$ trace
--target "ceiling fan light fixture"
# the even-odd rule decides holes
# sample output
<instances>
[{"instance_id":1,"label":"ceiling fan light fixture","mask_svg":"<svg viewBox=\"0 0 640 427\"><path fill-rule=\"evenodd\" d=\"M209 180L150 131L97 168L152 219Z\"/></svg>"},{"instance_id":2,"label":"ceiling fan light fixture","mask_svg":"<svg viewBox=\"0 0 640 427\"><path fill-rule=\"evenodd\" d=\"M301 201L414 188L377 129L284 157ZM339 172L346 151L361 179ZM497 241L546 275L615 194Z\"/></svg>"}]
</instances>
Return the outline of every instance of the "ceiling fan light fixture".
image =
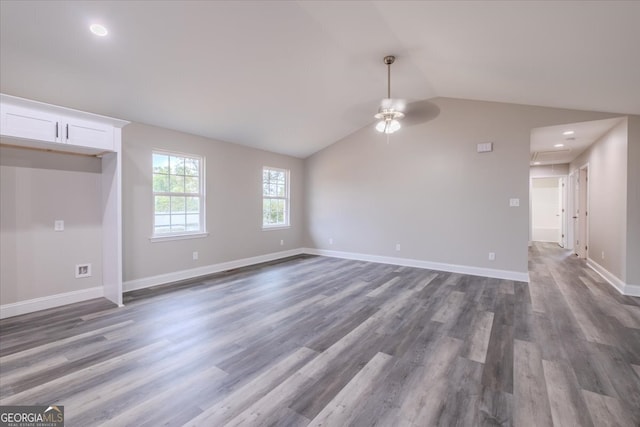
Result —
<instances>
[{"instance_id":1,"label":"ceiling fan light fixture","mask_svg":"<svg viewBox=\"0 0 640 427\"><path fill-rule=\"evenodd\" d=\"M399 121L394 119L384 120L379 121L376 125L376 131L383 133L390 134L395 132L401 128L401 125Z\"/></svg>"},{"instance_id":2,"label":"ceiling fan light fixture","mask_svg":"<svg viewBox=\"0 0 640 427\"><path fill-rule=\"evenodd\" d=\"M385 56L383 61L387 67L387 81L388 85L387 89L387 98L383 99L383 106L379 109L377 114L374 117L379 120L375 127L378 132L389 134L393 133L399 130L401 127L399 120L404 117L404 113L395 109L392 105L393 101L391 98L391 80L390 67L395 61L395 56Z\"/></svg>"},{"instance_id":3,"label":"ceiling fan light fixture","mask_svg":"<svg viewBox=\"0 0 640 427\"><path fill-rule=\"evenodd\" d=\"M383 109L373 117L380 120L376 125L376 130L379 132L389 134L393 133L400 129L401 127L399 120L404 117L404 113L391 109Z\"/></svg>"}]
</instances>

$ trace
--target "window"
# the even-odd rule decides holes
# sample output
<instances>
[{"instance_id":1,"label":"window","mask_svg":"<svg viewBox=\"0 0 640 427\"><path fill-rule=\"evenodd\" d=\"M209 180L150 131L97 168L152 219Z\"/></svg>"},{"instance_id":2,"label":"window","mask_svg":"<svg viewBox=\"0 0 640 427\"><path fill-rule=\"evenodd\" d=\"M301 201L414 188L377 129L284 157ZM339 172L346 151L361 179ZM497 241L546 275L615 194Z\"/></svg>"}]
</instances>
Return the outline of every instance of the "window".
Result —
<instances>
[{"instance_id":1,"label":"window","mask_svg":"<svg viewBox=\"0 0 640 427\"><path fill-rule=\"evenodd\" d=\"M154 214L153 227L153 237L165 237L205 233L204 210L204 159L200 156L154 151L153 156L153 169L152 173L153 183Z\"/></svg>"},{"instance_id":2,"label":"window","mask_svg":"<svg viewBox=\"0 0 640 427\"><path fill-rule=\"evenodd\" d=\"M265 167L263 169L263 228L284 227L289 226L289 170Z\"/></svg>"}]
</instances>

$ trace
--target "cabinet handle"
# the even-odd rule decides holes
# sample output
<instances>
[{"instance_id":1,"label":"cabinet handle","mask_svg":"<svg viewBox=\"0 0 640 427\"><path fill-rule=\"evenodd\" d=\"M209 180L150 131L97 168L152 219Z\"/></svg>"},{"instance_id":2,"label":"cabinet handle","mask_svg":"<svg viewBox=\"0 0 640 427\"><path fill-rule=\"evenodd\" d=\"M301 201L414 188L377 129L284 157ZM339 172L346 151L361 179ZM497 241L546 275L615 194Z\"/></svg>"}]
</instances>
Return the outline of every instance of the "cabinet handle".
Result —
<instances>
[{"instance_id":1,"label":"cabinet handle","mask_svg":"<svg viewBox=\"0 0 640 427\"><path fill-rule=\"evenodd\" d=\"M56 130L55 134L56 140L59 136L59 124L60 123L56 122Z\"/></svg>"},{"instance_id":2,"label":"cabinet handle","mask_svg":"<svg viewBox=\"0 0 640 427\"><path fill-rule=\"evenodd\" d=\"M66 138L68 141L69 137L69 126L70 125L66 124Z\"/></svg>"}]
</instances>

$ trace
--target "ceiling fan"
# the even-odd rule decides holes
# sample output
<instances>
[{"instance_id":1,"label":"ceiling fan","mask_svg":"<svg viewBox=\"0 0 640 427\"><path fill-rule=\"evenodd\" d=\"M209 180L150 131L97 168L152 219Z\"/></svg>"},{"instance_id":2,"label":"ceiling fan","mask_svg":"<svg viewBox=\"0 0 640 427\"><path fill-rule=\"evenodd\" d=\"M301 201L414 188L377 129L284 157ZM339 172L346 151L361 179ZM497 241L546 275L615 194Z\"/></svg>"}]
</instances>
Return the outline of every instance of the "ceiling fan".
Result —
<instances>
[{"instance_id":1,"label":"ceiling fan","mask_svg":"<svg viewBox=\"0 0 640 427\"><path fill-rule=\"evenodd\" d=\"M377 113L374 117L379 120L375 127L378 132L390 134L395 132L401 128L400 119L402 119L405 115L403 111L405 104L405 100L395 99L395 100L391 98L391 66L395 61L395 56L390 55L384 57L383 61L387 66L387 84L388 82L387 98L383 99Z\"/></svg>"},{"instance_id":2,"label":"ceiling fan","mask_svg":"<svg viewBox=\"0 0 640 427\"><path fill-rule=\"evenodd\" d=\"M408 126L425 122L433 119L439 115L440 110L437 105L427 100L418 101L407 104L406 100L402 99L395 99L391 98L391 66L397 58L391 54L383 58L383 62L387 65L387 97L382 100L378 109L378 113L374 116L378 121L375 126L376 131L389 135L397 131L401 128L401 120L406 117L403 121Z\"/></svg>"}]
</instances>

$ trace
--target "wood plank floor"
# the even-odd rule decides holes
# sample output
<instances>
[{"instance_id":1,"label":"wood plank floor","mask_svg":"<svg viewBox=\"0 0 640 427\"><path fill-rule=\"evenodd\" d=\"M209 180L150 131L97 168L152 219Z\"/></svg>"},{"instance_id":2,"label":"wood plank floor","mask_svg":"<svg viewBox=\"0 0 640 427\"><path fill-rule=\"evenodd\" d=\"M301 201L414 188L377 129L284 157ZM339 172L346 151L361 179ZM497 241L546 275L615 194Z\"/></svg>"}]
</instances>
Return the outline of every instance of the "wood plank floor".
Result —
<instances>
[{"instance_id":1,"label":"wood plank floor","mask_svg":"<svg viewBox=\"0 0 640 427\"><path fill-rule=\"evenodd\" d=\"M103 299L3 320L0 324L0 404L64 404L67 426L209 426L236 425L413 426L640 426L640 299L620 295L580 261L552 244L536 244L530 251L531 284L389 265L309 256L223 273L199 280L127 293L124 308L114 308Z\"/></svg>"}]
</instances>

